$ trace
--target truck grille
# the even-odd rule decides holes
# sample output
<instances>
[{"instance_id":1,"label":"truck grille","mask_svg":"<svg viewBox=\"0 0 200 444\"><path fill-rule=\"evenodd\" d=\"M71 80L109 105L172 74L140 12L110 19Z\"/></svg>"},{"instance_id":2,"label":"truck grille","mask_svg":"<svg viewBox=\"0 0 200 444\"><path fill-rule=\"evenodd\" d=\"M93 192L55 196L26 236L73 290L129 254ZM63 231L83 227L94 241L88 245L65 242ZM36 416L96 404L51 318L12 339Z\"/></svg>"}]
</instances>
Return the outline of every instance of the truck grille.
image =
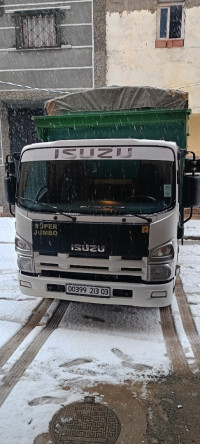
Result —
<instances>
[{"instance_id":1,"label":"truck grille","mask_svg":"<svg viewBox=\"0 0 200 444\"><path fill-rule=\"evenodd\" d=\"M127 275L129 276L122 275L98 274L90 273L92 274L80 273L76 273L58 272L46 271L42 271L41 275L45 277L50 277L63 278L76 280L95 281L99 281L106 282L104 281L117 282L141 283L141 277L139 276L133 276Z\"/></svg>"},{"instance_id":2,"label":"truck grille","mask_svg":"<svg viewBox=\"0 0 200 444\"><path fill-rule=\"evenodd\" d=\"M138 283L145 279L146 275L146 263L145 259L141 260L132 260L124 259L119 256L111 256L106 259L95 258L73 257L67 254L58 253L57 255L51 256L39 253L35 253L34 257L35 261L35 268L36 274L39 274L45 277L50 277L70 279L77 280L100 281L123 282Z\"/></svg>"}]
</instances>

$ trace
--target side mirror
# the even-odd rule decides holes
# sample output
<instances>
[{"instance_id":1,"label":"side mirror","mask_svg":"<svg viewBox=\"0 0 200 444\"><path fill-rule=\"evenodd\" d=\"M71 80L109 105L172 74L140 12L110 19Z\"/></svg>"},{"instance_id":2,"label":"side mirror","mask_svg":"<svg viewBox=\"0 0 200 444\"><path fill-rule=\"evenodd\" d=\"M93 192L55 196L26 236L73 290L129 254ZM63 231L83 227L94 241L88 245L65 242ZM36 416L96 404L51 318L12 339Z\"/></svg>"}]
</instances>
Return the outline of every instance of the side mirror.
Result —
<instances>
[{"instance_id":1,"label":"side mirror","mask_svg":"<svg viewBox=\"0 0 200 444\"><path fill-rule=\"evenodd\" d=\"M4 181L5 197L8 204L11 205L15 205L16 186L16 177L12 175L7 177L6 178L5 176Z\"/></svg>"},{"instance_id":2,"label":"side mirror","mask_svg":"<svg viewBox=\"0 0 200 444\"><path fill-rule=\"evenodd\" d=\"M15 164L14 160L8 160L8 157L11 157L9 156L6 157L5 168L5 172L8 174L6 175L13 174L14 176L15 172Z\"/></svg>"},{"instance_id":3,"label":"side mirror","mask_svg":"<svg viewBox=\"0 0 200 444\"><path fill-rule=\"evenodd\" d=\"M183 179L183 205L185 208L192 207L199 207L200 205L200 175L185 175Z\"/></svg>"}]
</instances>

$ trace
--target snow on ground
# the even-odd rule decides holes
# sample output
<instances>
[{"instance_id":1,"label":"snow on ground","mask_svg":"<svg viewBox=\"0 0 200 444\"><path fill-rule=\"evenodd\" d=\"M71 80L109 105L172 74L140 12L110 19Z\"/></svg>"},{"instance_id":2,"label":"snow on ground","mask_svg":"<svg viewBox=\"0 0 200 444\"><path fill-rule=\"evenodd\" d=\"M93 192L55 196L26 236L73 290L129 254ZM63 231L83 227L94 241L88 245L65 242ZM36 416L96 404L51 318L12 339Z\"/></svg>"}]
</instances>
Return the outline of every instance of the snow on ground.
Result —
<instances>
[{"instance_id":1,"label":"snow on ground","mask_svg":"<svg viewBox=\"0 0 200 444\"><path fill-rule=\"evenodd\" d=\"M129 379L138 380L149 379L151 375L168 375L170 365L160 331L158 310L154 310L146 316L141 312L136 318L136 325L134 325L134 315L130 309L112 313L105 306L96 308L88 304L72 304L72 307L65 316L60 326L49 338L1 408L1 422L7 424L6 429L1 430L1 438L4 443L9 442L8 435L8 429L13 444L23 444L32 443L34 437L48 430L49 421L59 408L60 404L69 404L76 401L83 401L89 387L102 383L120 384ZM95 322L84 317L89 316L100 317L105 320L105 324L101 323L97 327ZM11 433L13 422L17 424L17 431ZM152 328L149 324L151 316L153 320ZM142 327L141 323L145 318L147 322ZM6 375L7 366L2 369ZM121 323L118 331L117 321ZM111 324L116 316L114 325ZM141 335L138 332L138 326Z\"/></svg>"},{"instance_id":2,"label":"snow on ground","mask_svg":"<svg viewBox=\"0 0 200 444\"><path fill-rule=\"evenodd\" d=\"M200 335L200 270L200 240L193 241L189 240L185 240L183 246L181 244L179 254L180 274L183 284L184 291L185 291L187 300L189 304L192 315L199 335ZM200 237L200 220L192 220L186 223L185 232L185 236L190 237Z\"/></svg>"},{"instance_id":3,"label":"snow on ground","mask_svg":"<svg viewBox=\"0 0 200 444\"><path fill-rule=\"evenodd\" d=\"M185 228L184 226L185 231L184 236L187 237L191 236L194 237L200 237L200 220L195 220L191 219L191 220L185 223Z\"/></svg>"},{"instance_id":4,"label":"snow on ground","mask_svg":"<svg viewBox=\"0 0 200 444\"><path fill-rule=\"evenodd\" d=\"M11 444L31 444L36 436L48 430L48 425L54 413L59 410L60 406L77 401L82 401L87 393L87 388L102 383L121 384L128 380L143 381L167 375L171 369L171 364L168 358L160 324L159 310L128 307L113 307L101 305L71 303L59 326L49 338L1 407L0 418L1 442ZM24 324L40 300L23 296L19 292L17 285L16 256L14 250L14 220L9 218L0 218L0 245L2 254L0 256L0 281L1 285L0 306L0 347ZM200 334L200 286L199 281L200 259L200 243L196 242L185 241L180 250L181 278L199 332ZM16 352L2 368L1 379L7 374L14 363L24 351L33 338L41 331L42 326L34 330L18 348ZM192 361L193 355L183 330L177 305L175 300L172 305L172 310L180 338L187 357ZM186 235L200 236L200 221L192 221L187 224Z\"/></svg>"},{"instance_id":5,"label":"snow on ground","mask_svg":"<svg viewBox=\"0 0 200 444\"><path fill-rule=\"evenodd\" d=\"M33 298L22 295L18 287L17 269L16 262L17 259L14 246L15 228L15 218L7 218L1 217L0 220L0 295L0 347L2 347L27 321L35 307L40 303L41 299L39 298Z\"/></svg>"},{"instance_id":6,"label":"snow on ground","mask_svg":"<svg viewBox=\"0 0 200 444\"><path fill-rule=\"evenodd\" d=\"M13 243L14 243L15 231L15 219L11 217L9 218L5 217L1 217L0 220L0 242Z\"/></svg>"}]
</instances>

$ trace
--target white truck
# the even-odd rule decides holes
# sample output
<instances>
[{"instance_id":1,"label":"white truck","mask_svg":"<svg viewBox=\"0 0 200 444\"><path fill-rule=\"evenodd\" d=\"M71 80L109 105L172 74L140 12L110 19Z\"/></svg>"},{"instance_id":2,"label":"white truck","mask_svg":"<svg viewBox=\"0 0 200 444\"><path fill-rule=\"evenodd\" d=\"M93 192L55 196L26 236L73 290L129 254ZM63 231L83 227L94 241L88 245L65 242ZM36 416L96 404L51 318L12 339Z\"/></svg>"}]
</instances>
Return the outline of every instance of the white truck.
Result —
<instances>
[{"instance_id":1,"label":"white truck","mask_svg":"<svg viewBox=\"0 0 200 444\"><path fill-rule=\"evenodd\" d=\"M200 205L200 190L199 163L194 154L186 160L186 138L188 110L186 100L178 93L149 88L143 89L142 99L134 105L129 100L114 106L113 91L119 98L122 88L104 88L99 106L100 90L74 94L75 104L79 103L78 111L71 110L73 97L67 95L65 103L60 99L49 102L47 108L54 106L55 116L36 117L37 134L47 141L23 147L21 154L7 157L5 185L7 200L11 207L15 203L16 231L16 250L18 255L19 283L22 293L34 296L95 303L149 307L160 307L170 305L174 291L178 261L178 244L183 237L184 207L190 207L192 216L192 207ZM141 88L123 88L133 102L134 91L138 93ZM162 91L163 104L160 96L158 100L160 107L151 104L151 100ZM84 103L90 103L96 92L97 103L88 110ZM162 140L161 134L168 135L173 141ZM173 108L174 98L179 99L178 108ZM20 162L17 171L14 165L17 158ZM148 90L147 107L144 97ZM108 109L105 107L105 89ZM152 94L149 107L149 95ZM81 105L81 93L84 99ZM58 103L57 115L55 108ZM146 138L149 134L154 137Z\"/></svg>"}]
</instances>

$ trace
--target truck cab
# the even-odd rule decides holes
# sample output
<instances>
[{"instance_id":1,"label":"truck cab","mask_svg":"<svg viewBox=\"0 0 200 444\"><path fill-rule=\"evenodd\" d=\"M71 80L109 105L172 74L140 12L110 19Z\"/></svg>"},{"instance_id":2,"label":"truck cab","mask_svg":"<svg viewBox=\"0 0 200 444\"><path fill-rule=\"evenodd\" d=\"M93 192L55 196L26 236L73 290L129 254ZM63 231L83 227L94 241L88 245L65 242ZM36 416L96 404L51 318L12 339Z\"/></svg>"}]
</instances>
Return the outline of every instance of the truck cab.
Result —
<instances>
[{"instance_id":1,"label":"truck cab","mask_svg":"<svg viewBox=\"0 0 200 444\"><path fill-rule=\"evenodd\" d=\"M77 301L84 301L97 303L148 306L164 306L170 304L175 285L178 247L177 232L180 217L179 198L179 150L176 144L171 142L129 139L109 139L105 140L60 141L29 145L23 148L21 155L16 197L16 250L18 255L19 281L21 291L26 294Z\"/></svg>"}]
</instances>

